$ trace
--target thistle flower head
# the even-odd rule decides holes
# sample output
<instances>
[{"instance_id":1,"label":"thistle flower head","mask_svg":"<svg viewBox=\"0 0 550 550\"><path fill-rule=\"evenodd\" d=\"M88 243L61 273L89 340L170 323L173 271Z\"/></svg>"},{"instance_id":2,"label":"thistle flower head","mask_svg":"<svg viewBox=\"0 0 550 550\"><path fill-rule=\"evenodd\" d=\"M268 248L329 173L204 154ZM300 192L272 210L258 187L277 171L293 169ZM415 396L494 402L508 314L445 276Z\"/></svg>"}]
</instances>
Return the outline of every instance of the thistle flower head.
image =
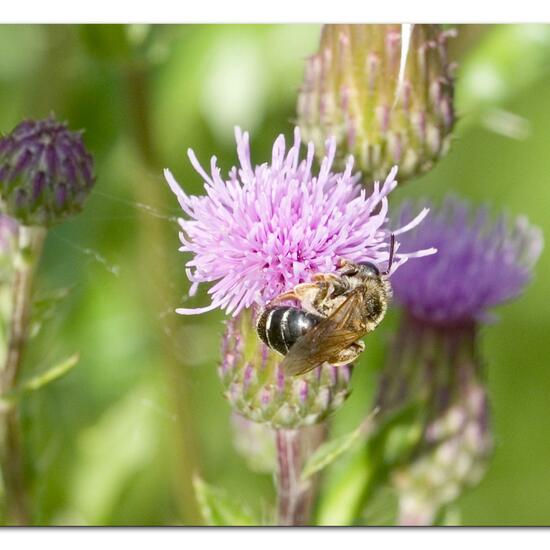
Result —
<instances>
[{"instance_id":1,"label":"thistle flower head","mask_svg":"<svg viewBox=\"0 0 550 550\"><path fill-rule=\"evenodd\" d=\"M285 140L281 134L274 143L271 162L253 167L250 157L249 136L237 129L236 136L240 169L232 168L226 181L222 179L214 156L211 161L211 175L204 171L191 150L189 154L192 164L204 180L206 196L187 196L167 169L164 174L188 219L180 219L182 251L191 253L193 257L187 263L187 274L192 283L191 295L200 283L216 282L208 291L212 298L211 305L198 309L178 309L179 314L199 313L217 308L236 315L244 308L263 304L299 283L308 281L315 272L333 272L341 259L386 264L389 251L389 231L387 227L388 195L398 184L395 180L396 168L392 170L382 186L375 182L373 194L369 195L358 185L358 176L352 174L353 158L348 159L345 170L339 174L331 171L337 148L334 139L330 140L318 174L313 174L314 145L309 143L305 158L300 158L300 133L296 128L292 147L285 154ZM402 255L396 241L393 271L410 257L433 253L433 248ZM394 234L406 232L420 222L428 211L424 210Z\"/></svg>"},{"instance_id":2,"label":"thistle flower head","mask_svg":"<svg viewBox=\"0 0 550 550\"><path fill-rule=\"evenodd\" d=\"M426 245L434 246L439 250L436 255L408 264L397 272L391 280L395 298L415 317L426 322L450 325L485 319L487 310L520 294L531 277L532 269L542 251L543 241L541 231L528 223L525 217L519 217L511 225L503 214L493 219L486 207L473 208L465 202L453 197L447 197L440 208L435 208L426 200L422 204L431 208L430 215L423 223L402 237L402 245L404 250L415 250ZM405 203L397 218L397 223L406 218L413 209L413 203Z\"/></svg>"},{"instance_id":3,"label":"thistle flower head","mask_svg":"<svg viewBox=\"0 0 550 550\"><path fill-rule=\"evenodd\" d=\"M66 125L51 118L38 121L28 120L20 123L11 133L0 139L0 194L6 212L25 225L48 226L81 211L84 202L94 184L93 167L93 159L86 149L80 132L70 132Z\"/></svg>"}]
</instances>

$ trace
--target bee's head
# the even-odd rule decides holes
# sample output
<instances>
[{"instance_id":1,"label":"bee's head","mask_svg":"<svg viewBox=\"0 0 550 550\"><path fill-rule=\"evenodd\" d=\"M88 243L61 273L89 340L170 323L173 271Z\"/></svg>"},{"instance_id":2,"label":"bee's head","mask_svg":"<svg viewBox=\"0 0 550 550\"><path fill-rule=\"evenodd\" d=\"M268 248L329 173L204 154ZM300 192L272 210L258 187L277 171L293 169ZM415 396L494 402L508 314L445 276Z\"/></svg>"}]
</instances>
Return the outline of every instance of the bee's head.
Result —
<instances>
[{"instance_id":1,"label":"bee's head","mask_svg":"<svg viewBox=\"0 0 550 550\"><path fill-rule=\"evenodd\" d=\"M358 263L345 263L340 270L341 275L349 277L359 276L361 278L380 278L380 272L378 268L374 263L368 262L360 262Z\"/></svg>"},{"instance_id":2,"label":"bee's head","mask_svg":"<svg viewBox=\"0 0 550 550\"><path fill-rule=\"evenodd\" d=\"M395 249L395 237L393 233L391 233L390 240L388 260L388 264L386 270L381 273L378 267L374 263L365 261L366 262L353 263L343 260L341 267L339 270L340 274L349 277L359 276L361 278L379 279L381 276L384 277L389 276L393 262L393 260Z\"/></svg>"},{"instance_id":3,"label":"bee's head","mask_svg":"<svg viewBox=\"0 0 550 550\"><path fill-rule=\"evenodd\" d=\"M380 275L380 271L376 265L370 262L360 262L357 266L358 270L358 274L368 278L378 278Z\"/></svg>"}]
</instances>

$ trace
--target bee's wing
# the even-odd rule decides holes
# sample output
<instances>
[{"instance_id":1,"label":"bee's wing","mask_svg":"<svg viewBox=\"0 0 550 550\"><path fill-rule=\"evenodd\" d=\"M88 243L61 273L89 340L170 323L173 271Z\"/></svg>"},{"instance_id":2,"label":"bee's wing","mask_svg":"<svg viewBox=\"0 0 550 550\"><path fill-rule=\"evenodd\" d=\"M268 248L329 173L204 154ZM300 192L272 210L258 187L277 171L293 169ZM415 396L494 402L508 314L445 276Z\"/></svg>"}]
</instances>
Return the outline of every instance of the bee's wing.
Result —
<instances>
[{"instance_id":1,"label":"bee's wing","mask_svg":"<svg viewBox=\"0 0 550 550\"><path fill-rule=\"evenodd\" d=\"M357 314L358 309L363 307L364 293L358 290L354 292L329 316L304 335L299 338L291 348L281 364L286 374L293 375L302 374L319 366L325 362L336 362L339 352L344 349L363 336L367 330L361 320L361 316Z\"/></svg>"}]
</instances>

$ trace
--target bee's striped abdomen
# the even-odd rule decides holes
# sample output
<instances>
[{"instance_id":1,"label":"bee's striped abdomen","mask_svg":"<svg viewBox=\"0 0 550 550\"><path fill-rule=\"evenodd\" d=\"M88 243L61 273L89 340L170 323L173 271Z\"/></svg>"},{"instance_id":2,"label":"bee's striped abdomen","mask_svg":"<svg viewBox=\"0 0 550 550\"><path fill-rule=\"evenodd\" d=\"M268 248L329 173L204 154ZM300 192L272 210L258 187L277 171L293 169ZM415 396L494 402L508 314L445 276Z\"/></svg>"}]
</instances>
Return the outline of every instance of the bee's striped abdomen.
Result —
<instances>
[{"instance_id":1,"label":"bee's striped abdomen","mask_svg":"<svg viewBox=\"0 0 550 550\"><path fill-rule=\"evenodd\" d=\"M322 320L322 317L315 315L294 307L286 306L265 309L261 315L257 324L257 331L260 338L267 346L285 356L294 343L303 335L310 330Z\"/></svg>"}]
</instances>

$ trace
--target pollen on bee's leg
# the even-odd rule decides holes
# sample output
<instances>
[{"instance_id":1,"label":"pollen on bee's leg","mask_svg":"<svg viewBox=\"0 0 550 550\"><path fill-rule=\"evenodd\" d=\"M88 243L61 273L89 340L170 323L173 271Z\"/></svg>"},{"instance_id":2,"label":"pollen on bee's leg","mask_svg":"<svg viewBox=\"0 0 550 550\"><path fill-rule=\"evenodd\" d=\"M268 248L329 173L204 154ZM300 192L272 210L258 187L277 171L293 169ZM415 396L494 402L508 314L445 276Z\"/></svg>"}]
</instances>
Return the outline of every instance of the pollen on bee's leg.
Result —
<instances>
[{"instance_id":1,"label":"pollen on bee's leg","mask_svg":"<svg viewBox=\"0 0 550 550\"><path fill-rule=\"evenodd\" d=\"M330 363L334 366L341 366L349 364L354 362L365 349L365 344L361 341L354 343L342 350L335 356L334 360L331 359Z\"/></svg>"},{"instance_id":2,"label":"pollen on bee's leg","mask_svg":"<svg viewBox=\"0 0 550 550\"><path fill-rule=\"evenodd\" d=\"M295 286L292 292L298 302L300 302L302 308L311 313L320 313L319 308L316 306L326 297L328 285L324 285L317 283L302 283Z\"/></svg>"},{"instance_id":3,"label":"pollen on bee's leg","mask_svg":"<svg viewBox=\"0 0 550 550\"><path fill-rule=\"evenodd\" d=\"M312 274L311 280L315 282L337 282L340 280L338 276L332 273L317 273L313 275Z\"/></svg>"},{"instance_id":4,"label":"pollen on bee's leg","mask_svg":"<svg viewBox=\"0 0 550 550\"><path fill-rule=\"evenodd\" d=\"M298 301L300 301L300 297L296 294L295 290L292 290L279 295L271 300L268 305L269 306L280 303L281 302L293 300Z\"/></svg>"},{"instance_id":5,"label":"pollen on bee's leg","mask_svg":"<svg viewBox=\"0 0 550 550\"><path fill-rule=\"evenodd\" d=\"M300 283L293 288L293 293L299 296L303 296L311 292L318 293L319 289L319 285L315 283ZM313 275L312 280L314 276Z\"/></svg>"}]
</instances>

